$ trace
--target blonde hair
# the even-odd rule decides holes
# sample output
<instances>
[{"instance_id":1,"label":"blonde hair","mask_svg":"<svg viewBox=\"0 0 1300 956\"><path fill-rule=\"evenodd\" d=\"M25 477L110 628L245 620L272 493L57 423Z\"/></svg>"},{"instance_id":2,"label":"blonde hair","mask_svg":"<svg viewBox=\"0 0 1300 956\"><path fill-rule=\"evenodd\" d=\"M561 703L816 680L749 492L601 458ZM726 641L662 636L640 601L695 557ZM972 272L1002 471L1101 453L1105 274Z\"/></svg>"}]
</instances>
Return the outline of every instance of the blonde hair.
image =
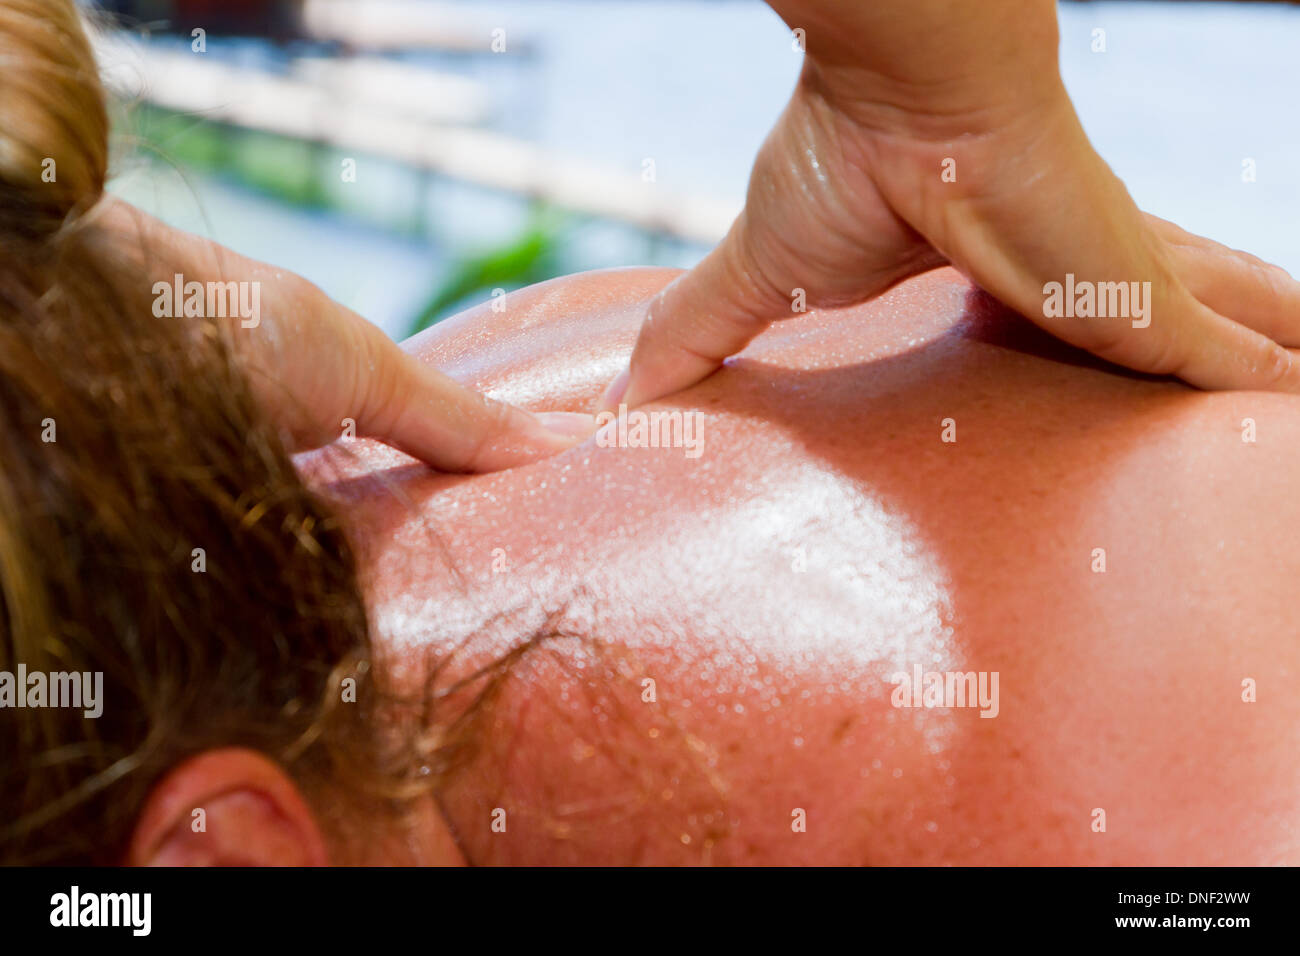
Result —
<instances>
[{"instance_id":1,"label":"blonde hair","mask_svg":"<svg viewBox=\"0 0 1300 956\"><path fill-rule=\"evenodd\" d=\"M108 119L89 43L73 0L0 0L0 672L103 673L103 714L95 720L72 708L0 708L0 863L119 863L140 806L161 775L186 757L220 745L253 747L281 761L312 796L315 783L333 780L344 762L361 780L383 776L371 725L366 617L349 545L333 516L303 485L276 432L254 400L220 329L208 319L157 320L151 310L148 250L128 249L94 215L107 175ZM357 681L356 703L340 706L342 678Z\"/></svg>"},{"instance_id":2,"label":"blonde hair","mask_svg":"<svg viewBox=\"0 0 1300 956\"><path fill-rule=\"evenodd\" d=\"M0 5L0 155L0 233L41 240L54 234L72 217L93 207L103 193L108 163L108 118L93 55L78 9L71 0L5 0Z\"/></svg>"}]
</instances>

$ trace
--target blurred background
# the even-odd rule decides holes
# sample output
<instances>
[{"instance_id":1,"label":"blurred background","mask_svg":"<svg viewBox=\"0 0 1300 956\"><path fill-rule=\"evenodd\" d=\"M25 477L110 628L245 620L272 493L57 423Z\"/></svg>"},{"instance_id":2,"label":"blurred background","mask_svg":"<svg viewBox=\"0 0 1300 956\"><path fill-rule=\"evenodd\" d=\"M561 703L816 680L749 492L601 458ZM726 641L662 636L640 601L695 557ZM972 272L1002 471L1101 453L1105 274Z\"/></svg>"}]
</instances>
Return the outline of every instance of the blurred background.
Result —
<instances>
[{"instance_id":1,"label":"blurred background","mask_svg":"<svg viewBox=\"0 0 1300 956\"><path fill-rule=\"evenodd\" d=\"M113 191L176 225L303 275L398 338L501 290L591 268L643 264L690 267L719 239L742 204L750 163L794 85L803 59L785 25L759 0L99 0L99 57L115 101L118 134ZM1065 80L1094 143L1145 209L1220 241L1255 253L1300 275L1300 118L1294 105L1300 86L1300 8L1284 3L1129 2L1063 2L1061 54Z\"/></svg>"}]
</instances>

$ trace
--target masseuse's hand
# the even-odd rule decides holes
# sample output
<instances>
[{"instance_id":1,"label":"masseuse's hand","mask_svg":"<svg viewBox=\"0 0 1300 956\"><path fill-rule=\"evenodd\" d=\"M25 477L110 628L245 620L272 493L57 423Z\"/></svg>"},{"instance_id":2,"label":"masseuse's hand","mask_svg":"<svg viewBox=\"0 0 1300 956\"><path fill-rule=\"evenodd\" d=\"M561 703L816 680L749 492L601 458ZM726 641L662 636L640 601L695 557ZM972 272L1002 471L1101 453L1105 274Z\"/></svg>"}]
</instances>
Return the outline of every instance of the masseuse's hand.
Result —
<instances>
[{"instance_id":1,"label":"masseuse's hand","mask_svg":"<svg viewBox=\"0 0 1300 956\"><path fill-rule=\"evenodd\" d=\"M1044 329L1067 341L1137 371L1176 375L1197 387L1300 390L1300 361L1283 347L1300 345L1300 286L1281 270L1144 215L1088 142L1059 78L1055 0L872 0L771 0L790 27L806 30L807 58L795 95L757 157L744 210L720 246L651 301L630 366L607 390L601 405L640 404L692 384L707 375L775 320L789 316L801 289L808 307L846 305L867 300L907 277L947 262ZM1110 318L1050 317L1045 314L1045 284L1065 282L1068 273L1078 281L1151 283L1145 316Z\"/></svg>"},{"instance_id":2,"label":"masseuse's hand","mask_svg":"<svg viewBox=\"0 0 1300 956\"><path fill-rule=\"evenodd\" d=\"M286 435L291 451L317 448L340 438L345 418L354 421L356 436L375 438L396 447L444 472L490 472L528 463L567 449L596 431L593 415L560 412L531 412L481 394L405 352L376 326L330 299L315 286L298 279L263 304L262 328L233 330L237 349L246 360L254 392ZM262 289L275 289L274 280L267 280Z\"/></svg>"},{"instance_id":3,"label":"masseuse's hand","mask_svg":"<svg viewBox=\"0 0 1300 956\"><path fill-rule=\"evenodd\" d=\"M321 290L297 276L241 256L206 239L176 230L132 207L110 197L98 215L124 249L148 249L143 268L150 281L172 282L176 272L193 281L235 280L259 283L260 307L255 327L239 316L227 318L236 355L248 374L254 394L283 433L291 451L304 451L330 443L343 435L347 419L355 424L355 435L383 440L443 471L470 472L492 471L530 462L570 447L596 429L591 415L558 412L534 414L480 394L408 355L375 326L327 297Z\"/></svg>"}]
</instances>

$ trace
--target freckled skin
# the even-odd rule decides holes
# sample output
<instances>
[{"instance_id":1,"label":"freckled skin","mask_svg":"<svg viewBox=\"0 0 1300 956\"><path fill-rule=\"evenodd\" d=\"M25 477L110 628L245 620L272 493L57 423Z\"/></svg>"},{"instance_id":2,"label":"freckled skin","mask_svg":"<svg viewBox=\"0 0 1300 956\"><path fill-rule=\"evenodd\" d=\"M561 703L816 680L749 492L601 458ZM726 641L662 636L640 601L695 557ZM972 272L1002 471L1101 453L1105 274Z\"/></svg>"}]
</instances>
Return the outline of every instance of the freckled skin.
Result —
<instances>
[{"instance_id":1,"label":"freckled skin","mask_svg":"<svg viewBox=\"0 0 1300 956\"><path fill-rule=\"evenodd\" d=\"M1294 612L1300 401L1266 393L1211 394L1106 368L1001 310L947 269L908 282L867 307L802 315L775 326L721 373L653 408L702 412L704 450L583 446L534 465L488 476L436 476L395 452L364 442L303 460L304 471L337 501L357 545L388 674L409 689L426 679L429 657L459 649L436 681L441 688L536 635L477 730L478 749L442 796L443 811L471 863L1271 864L1300 862L1293 822L1300 807L1300 661ZM569 277L510 295L504 313L480 307L413 338L406 347L467 383L533 408L588 410L631 349L645 302L676 274L666 270L623 270ZM922 669L999 672L999 712L891 707L892 673ZM1257 682L1258 703L1242 702L1243 679ZM1258 441L1242 442L1242 419L1253 418ZM942 442L943 420L955 421L956 442ZM494 809L505 810L505 833L491 830ZM1105 810L1105 833L1092 832L1096 809Z\"/></svg>"}]
</instances>

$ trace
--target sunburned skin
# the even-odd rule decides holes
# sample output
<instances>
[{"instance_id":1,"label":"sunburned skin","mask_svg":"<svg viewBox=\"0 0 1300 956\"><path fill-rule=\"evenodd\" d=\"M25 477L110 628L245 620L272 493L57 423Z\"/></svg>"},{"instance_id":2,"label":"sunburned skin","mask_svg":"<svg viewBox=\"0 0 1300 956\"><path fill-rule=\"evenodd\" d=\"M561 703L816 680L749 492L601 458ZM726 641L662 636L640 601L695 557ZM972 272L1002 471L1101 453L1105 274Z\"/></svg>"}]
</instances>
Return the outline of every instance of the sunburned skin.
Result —
<instances>
[{"instance_id":1,"label":"sunburned skin","mask_svg":"<svg viewBox=\"0 0 1300 956\"><path fill-rule=\"evenodd\" d=\"M411 690L428 678L429 661L461 648L436 679L439 688L534 638L478 729L476 754L442 794L442 813L469 863L1046 864L1275 864L1300 862L1300 652L1296 621L1300 401L1271 393L1205 393L1104 367L1002 310L947 269L910 281L864 308L803 314L775 326L716 376L647 410L686 410L703 416L697 457L678 447L609 447L596 439L537 465L481 476L438 476L394 451L362 441L303 460L304 471L335 500L357 546L386 670ZM469 384L534 409L589 410L633 347L643 304L677 274L662 269L576 275L509 295L503 312L478 307L409 341L409 349ZM898 674L967 671L985 676L985 707L898 707Z\"/></svg>"}]
</instances>

